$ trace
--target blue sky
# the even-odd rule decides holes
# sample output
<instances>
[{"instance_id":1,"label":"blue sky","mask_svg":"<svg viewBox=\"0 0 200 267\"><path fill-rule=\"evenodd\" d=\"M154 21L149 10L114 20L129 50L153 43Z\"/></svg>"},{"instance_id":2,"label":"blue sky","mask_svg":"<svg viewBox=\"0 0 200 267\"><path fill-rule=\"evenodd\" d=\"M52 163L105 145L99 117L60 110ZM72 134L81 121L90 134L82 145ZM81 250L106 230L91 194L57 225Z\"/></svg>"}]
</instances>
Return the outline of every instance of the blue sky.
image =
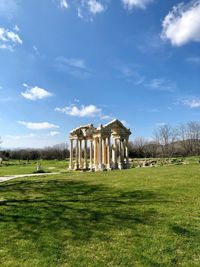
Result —
<instances>
[{"instance_id":1,"label":"blue sky","mask_svg":"<svg viewBox=\"0 0 200 267\"><path fill-rule=\"evenodd\" d=\"M200 95L199 91L200 77L200 0L190 1L128 0L33 0L0 0L0 135L3 141L2 147L41 147L67 141L70 129L88 123L103 124L114 118L122 120L133 132L132 138L139 136L150 138L155 128L165 122L173 125L192 120L199 120L200 110Z\"/></svg>"}]
</instances>

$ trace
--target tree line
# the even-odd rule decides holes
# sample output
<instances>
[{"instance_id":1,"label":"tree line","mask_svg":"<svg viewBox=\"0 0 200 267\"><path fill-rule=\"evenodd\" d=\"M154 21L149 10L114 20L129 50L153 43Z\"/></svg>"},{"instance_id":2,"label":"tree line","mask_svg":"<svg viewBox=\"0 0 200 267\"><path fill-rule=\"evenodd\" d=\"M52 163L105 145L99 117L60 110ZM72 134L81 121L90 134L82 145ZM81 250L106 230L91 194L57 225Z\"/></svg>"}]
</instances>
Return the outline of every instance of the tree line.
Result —
<instances>
[{"instance_id":1,"label":"tree line","mask_svg":"<svg viewBox=\"0 0 200 267\"><path fill-rule=\"evenodd\" d=\"M172 127L171 125L165 124L159 127L154 131L151 141L143 137L138 137L134 139L134 141L129 142L129 156L133 158L154 157L165 157L188 156L196 156L200 155L200 122L189 122L180 125L176 127ZM2 150L0 152L0 157L4 159L31 160L36 160L43 159L50 160L55 159L60 160L64 160L69 157L69 151L68 147L66 143L63 143L52 147L48 147L41 149L24 149ZM1 145L1 138L0 143Z\"/></svg>"},{"instance_id":2,"label":"tree line","mask_svg":"<svg viewBox=\"0 0 200 267\"><path fill-rule=\"evenodd\" d=\"M175 127L165 124L159 127L154 131L152 140L148 140L143 137L137 137L134 141L129 143L129 149L130 157L164 157L187 156L196 156L200 155L200 122L188 122Z\"/></svg>"},{"instance_id":3,"label":"tree line","mask_svg":"<svg viewBox=\"0 0 200 267\"><path fill-rule=\"evenodd\" d=\"M60 160L64 160L67 158L69 158L69 151L68 147L66 143L62 143L51 147L47 147L40 149L15 149L11 149L1 150L0 153L0 157L4 159L5 160L13 159L18 160L28 160L26 161L33 160L41 160L39 159L48 160L53 160L55 159Z\"/></svg>"}]
</instances>

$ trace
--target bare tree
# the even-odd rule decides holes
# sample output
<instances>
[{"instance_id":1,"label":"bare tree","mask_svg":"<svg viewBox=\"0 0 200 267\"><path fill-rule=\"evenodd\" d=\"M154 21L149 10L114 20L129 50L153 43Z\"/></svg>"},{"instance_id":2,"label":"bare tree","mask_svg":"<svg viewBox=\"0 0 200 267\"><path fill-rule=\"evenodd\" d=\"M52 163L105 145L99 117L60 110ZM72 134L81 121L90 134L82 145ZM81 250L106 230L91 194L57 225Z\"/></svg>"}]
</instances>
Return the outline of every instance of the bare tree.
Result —
<instances>
[{"instance_id":1,"label":"bare tree","mask_svg":"<svg viewBox=\"0 0 200 267\"><path fill-rule=\"evenodd\" d=\"M160 147L159 143L158 143L155 141L150 141L145 145L145 149L144 147L146 157L155 157L159 155L159 147Z\"/></svg>"},{"instance_id":2,"label":"bare tree","mask_svg":"<svg viewBox=\"0 0 200 267\"><path fill-rule=\"evenodd\" d=\"M198 122L196 122L192 121L194 122L190 122L183 124L181 124L179 128L179 132L181 139L183 148L184 148L186 156L187 155L199 155L200 153L200 123Z\"/></svg>"},{"instance_id":3,"label":"bare tree","mask_svg":"<svg viewBox=\"0 0 200 267\"><path fill-rule=\"evenodd\" d=\"M175 128L174 128L167 124L164 125L159 127L154 133L154 138L156 142L160 144L162 151L163 156L173 156L174 154L174 149L176 140L177 142L178 134L178 130Z\"/></svg>"},{"instance_id":4,"label":"bare tree","mask_svg":"<svg viewBox=\"0 0 200 267\"><path fill-rule=\"evenodd\" d=\"M135 148L138 152L138 156L139 154L142 158L144 156L145 152L145 145L147 144L147 140L143 137L139 136L141 137L137 137L134 141L133 144Z\"/></svg>"}]
</instances>

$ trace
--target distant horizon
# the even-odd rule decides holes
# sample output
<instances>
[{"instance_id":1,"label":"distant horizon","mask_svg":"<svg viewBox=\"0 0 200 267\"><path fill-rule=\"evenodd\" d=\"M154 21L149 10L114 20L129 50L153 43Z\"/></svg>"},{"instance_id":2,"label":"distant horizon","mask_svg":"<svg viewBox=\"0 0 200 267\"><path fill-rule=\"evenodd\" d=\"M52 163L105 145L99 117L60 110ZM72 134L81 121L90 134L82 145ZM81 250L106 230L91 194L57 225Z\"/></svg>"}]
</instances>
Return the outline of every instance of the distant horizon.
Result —
<instances>
[{"instance_id":1,"label":"distant horizon","mask_svg":"<svg viewBox=\"0 0 200 267\"><path fill-rule=\"evenodd\" d=\"M169 124L174 127L182 123L200 120L200 94L199 90L200 78L200 0L185 1L171 0L164 3L156 0L88 0L82 1L58 0L38 2L32 1L1 0L0 6L0 136L3 142L0 146L6 149L20 148L42 148L62 143L68 143L69 132L80 125L93 123L94 125L105 124L115 118L119 119L132 131L131 140L139 136L149 139L153 137L154 130L160 125Z\"/></svg>"}]
</instances>

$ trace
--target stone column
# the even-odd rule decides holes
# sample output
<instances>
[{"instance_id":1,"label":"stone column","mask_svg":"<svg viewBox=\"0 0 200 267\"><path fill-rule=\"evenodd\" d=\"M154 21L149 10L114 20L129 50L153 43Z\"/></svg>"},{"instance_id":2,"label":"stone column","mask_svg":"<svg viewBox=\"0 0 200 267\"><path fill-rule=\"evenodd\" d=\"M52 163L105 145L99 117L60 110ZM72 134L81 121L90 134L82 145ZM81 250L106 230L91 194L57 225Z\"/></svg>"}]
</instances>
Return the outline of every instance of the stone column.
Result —
<instances>
[{"instance_id":1,"label":"stone column","mask_svg":"<svg viewBox=\"0 0 200 267\"><path fill-rule=\"evenodd\" d=\"M105 139L102 139L102 165L103 169L106 165L105 166L106 162L106 156L105 149L106 143Z\"/></svg>"},{"instance_id":2,"label":"stone column","mask_svg":"<svg viewBox=\"0 0 200 267\"><path fill-rule=\"evenodd\" d=\"M123 138L121 142L122 149L121 158L122 164L122 168L126 167L125 166L124 158L125 152L125 141Z\"/></svg>"},{"instance_id":3,"label":"stone column","mask_svg":"<svg viewBox=\"0 0 200 267\"><path fill-rule=\"evenodd\" d=\"M121 169L122 169L122 144L121 139L118 139L119 141L118 140L119 144L119 153L118 164L118 168Z\"/></svg>"},{"instance_id":4,"label":"stone column","mask_svg":"<svg viewBox=\"0 0 200 267\"><path fill-rule=\"evenodd\" d=\"M102 139L100 135L99 140L99 147L98 151L99 165L99 170L100 170L104 169L102 167Z\"/></svg>"},{"instance_id":5,"label":"stone column","mask_svg":"<svg viewBox=\"0 0 200 267\"><path fill-rule=\"evenodd\" d=\"M78 139L76 139L76 143L75 152L75 163L74 170L77 170L79 168L78 159Z\"/></svg>"},{"instance_id":6,"label":"stone column","mask_svg":"<svg viewBox=\"0 0 200 267\"><path fill-rule=\"evenodd\" d=\"M69 170L72 170L73 168L73 139L70 139L70 159L69 166Z\"/></svg>"},{"instance_id":7,"label":"stone column","mask_svg":"<svg viewBox=\"0 0 200 267\"><path fill-rule=\"evenodd\" d=\"M113 153L114 151L113 156L113 163L114 167L113 165L114 169L117 169L117 138L114 138L114 148Z\"/></svg>"},{"instance_id":8,"label":"stone column","mask_svg":"<svg viewBox=\"0 0 200 267\"><path fill-rule=\"evenodd\" d=\"M98 170L98 166L97 153L98 155L97 146L97 140L98 139L94 138L94 167L95 171Z\"/></svg>"},{"instance_id":9,"label":"stone column","mask_svg":"<svg viewBox=\"0 0 200 267\"><path fill-rule=\"evenodd\" d=\"M126 164L126 168L130 168L129 157L128 141L128 138L126 138L125 141L125 150Z\"/></svg>"},{"instance_id":10,"label":"stone column","mask_svg":"<svg viewBox=\"0 0 200 267\"><path fill-rule=\"evenodd\" d=\"M108 144L107 141L107 137L104 141L104 161L105 169L107 166L107 148Z\"/></svg>"},{"instance_id":11,"label":"stone column","mask_svg":"<svg viewBox=\"0 0 200 267\"><path fill-rule=\"evenodd\" d=\"M111 170L111 150L110 137L108 137L107 140L107 170Z\"/></svg>"},{"instance_id":12,"label":"stone column","mask_svg":"<svg viewBox=\"0 0 200 267\"><path fill-rule=\"evenodd\" d=\"M87 169L88 166L87 161L87 141L85 138L84 143L84 164L83 168L86 169Z\"/></svg>"},{"instance_id":13,"label":"stone column","mask_svg":"<svg viewBox=\"0 0 200 267\"><path fill-rule=\"evenodd\" d=\"M82 140L79 140L79 169L83 168L82 167Z\"/></svg>"},{"instance_id":14,"label":"stone column","mask_svg":"<svg viewBox=\"0 0 200 267\"><path fill-rule=\"evenodd\" d=\"M90 143L90 167L89 165L91 172L93 169L93 142L91 138Z\"/></svg>"}]
</instances>

